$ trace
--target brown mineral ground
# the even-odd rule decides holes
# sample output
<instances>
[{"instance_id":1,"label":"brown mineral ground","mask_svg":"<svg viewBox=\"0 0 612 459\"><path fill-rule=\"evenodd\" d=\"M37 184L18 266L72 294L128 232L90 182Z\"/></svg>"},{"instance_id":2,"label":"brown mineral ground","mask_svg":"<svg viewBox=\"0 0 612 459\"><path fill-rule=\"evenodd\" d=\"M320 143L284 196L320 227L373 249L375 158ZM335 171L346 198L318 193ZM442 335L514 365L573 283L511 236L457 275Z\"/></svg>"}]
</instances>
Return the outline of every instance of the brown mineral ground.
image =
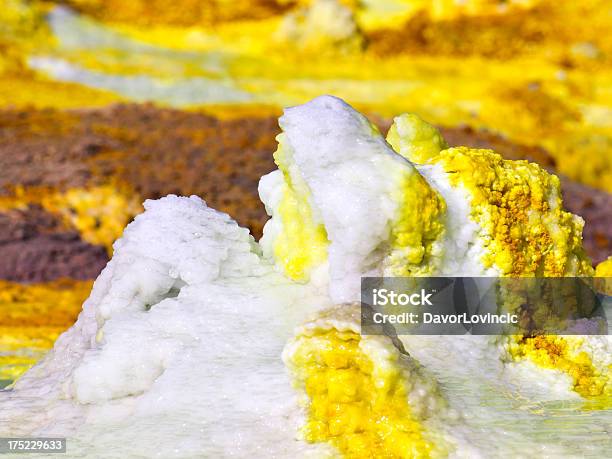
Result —
<instances>
[{"instance_id":1,"label":"brown mineral ground","mask_svg":"<svg viewBox=\"0 0 612 459\"><path fill-rule=\"evenodd\" d=\"M259 177L275 168L271 154L276 146L275 136L280 131L274 117L250 117L222 120L206 114L168 109L146 105L128 104L90 111L0 110L0 198L8 202L22 190L32 189L59 192L96 187L116 183L137 197L139 201L168 194L199 195L212 207L231 214L241 225L248 227L258 239L267 217L256 192ZM95 278L108 257L103 247L90 242L85 236L56 215L35 203L14 209L0 208L0 278L18 281L47 281L62 277L81 279ZM602 260L612 253L612 195L563 179L563 189L566 207L585 219L585 247L595 263ZM491 148L510 159L530 159L554 171L555 163L543 149L514 144L495 134L459 127L441 129L449 144ZM95 221L94 227L105 223ZM103 215L109 220L114 215Z\"/></svg>"},{"instance_id":2,"label":"brown mineral ground","mask_svg":"<svg viewBox=\"0 0 612 459\"><path fill-rule=\"evenodd\" d=\"M104 247L89 244L81 240L79 233L63 227L55 216L35 205L25 210L11 210L0 214L0 279L25 282L37 282L61 278L70 278L80 280L94 279L107 262L107 253Z\"/></svg>"}]
</instances>

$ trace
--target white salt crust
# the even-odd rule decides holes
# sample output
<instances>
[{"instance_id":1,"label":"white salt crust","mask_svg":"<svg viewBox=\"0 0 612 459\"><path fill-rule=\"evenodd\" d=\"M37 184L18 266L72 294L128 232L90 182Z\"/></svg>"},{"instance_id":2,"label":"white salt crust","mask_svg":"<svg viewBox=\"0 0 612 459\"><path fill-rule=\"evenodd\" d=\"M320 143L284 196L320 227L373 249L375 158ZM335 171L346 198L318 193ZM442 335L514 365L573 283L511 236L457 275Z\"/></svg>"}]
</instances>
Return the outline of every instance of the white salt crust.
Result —
<instances>
[{"instance_id":1,"label":"white salt crust","mask_svg":"<svg viewBox=\"0 0 612 459\"><path fill-rule=\"evenodd\" d=\"M0 435L58 435L70 437L69 457L127 458L132 457L299 457L311 452L318 457L329 447L296 441L302 416L281 359L281 352L296 323L300 323L308 310L314 311L329 300L305 287L291 284L261 261L251 236L226 215L210 209L198 198L169 197L145 203L146 211L126 228L123 238L115 244L115 256L98 279L76 324L58 339L53 351L42 362L21 378L11 392L0 393Z\"/></svg>"}]
</instances>

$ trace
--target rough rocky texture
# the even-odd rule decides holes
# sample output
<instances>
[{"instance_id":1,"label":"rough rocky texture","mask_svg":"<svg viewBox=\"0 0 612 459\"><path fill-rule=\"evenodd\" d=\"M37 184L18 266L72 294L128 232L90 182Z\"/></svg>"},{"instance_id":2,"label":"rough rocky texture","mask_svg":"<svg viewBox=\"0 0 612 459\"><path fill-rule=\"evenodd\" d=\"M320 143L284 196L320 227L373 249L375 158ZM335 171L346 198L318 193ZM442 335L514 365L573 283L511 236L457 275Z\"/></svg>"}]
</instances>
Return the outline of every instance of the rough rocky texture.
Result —
<instances>
[{"instance_id":1,"label":"rough rocky texture","mask_svg":"<svg viewBox=\"0 0 612 459\"><path fill-rule=\"evenodd\" d=\"M257 195L257 184L260 176L274 169L272 154L276 146L275 137L279 130L274 117L247 117L230 120L222 120L203 114L133 104L113 106L102 110L64 112L52 110L0 110L0 196L10 196L15 186L32 187L49 187L60 190L100 185L115 180L130 187L141 199L157 198L170 193L202 196L210 206L230 214L259 237L267 217ZM82 279L95 277L108 258L103 248L85 243L74 230L64 227L58 219L35 206L23 211L0 211L0 278L22 281L43 281L65 276ZM585 247L595 262L605 259L612 251L612 195L563 179L563 188L566 208L585 219ZM543 149L514 144L495 134L459 127L441 129L449 144L491 148L511 159L528 158L554 171L554 161ZM381 128L388 127L388 122L380 121Z\"/></svg>"},{"instance_id":2,"label":"rough rocky texture","mask_svg":"<svg viewBox=\"0 0 612 459\"><path fill-rule=\"evenodd\" d=\"M600 190L561 177L564 204L567 209L573 213L582 216L586 222L583 233L585 249L595 264L605 260L612 252L612 195ZM490 148L498 152L508 159L525 159L536 162L554 173L555 169L555 161L546 151L538 147L518 145L492 133L483 131L477 132L469 128L442 128L442 133L449 144L454 146L463 145L479 148Z\"/></svg>"},{"instance_id":3,"label":"rough rocky texture","mask_svg":"<svg viewBox=\"0 0 612 459\"><path fill-rule=\"evenodd\" d=\"M107 109L83 112L33 111L0 111L0 194L9 194L13 185L34 186L46 186L61 189L104 184L113 178L129 185L141 198L157 198L170 193L187 195L196 194L204 198L210 206L236 216L240 223L247 226L256 234L261 234L265 213L256 193L259 177L275 168L271 154L275 147L275 135L279 131L274 118L251 118L223 121L203 114L156 108L149 105L119 105Z\"/></svg>"},{"instance_id":4,"label":"rough rocky texture","mask_svg":"<svg viewBox=\"0 0 612 459\"><path fill-rule=\"evenodd\" d=\"M612 254L612 195L572 181L562 178L562 185L565 207L574 213L582 216L586 222L583 233L585 249L595 264L599 263L607 259Z\"/></svg>"}]
</instances>

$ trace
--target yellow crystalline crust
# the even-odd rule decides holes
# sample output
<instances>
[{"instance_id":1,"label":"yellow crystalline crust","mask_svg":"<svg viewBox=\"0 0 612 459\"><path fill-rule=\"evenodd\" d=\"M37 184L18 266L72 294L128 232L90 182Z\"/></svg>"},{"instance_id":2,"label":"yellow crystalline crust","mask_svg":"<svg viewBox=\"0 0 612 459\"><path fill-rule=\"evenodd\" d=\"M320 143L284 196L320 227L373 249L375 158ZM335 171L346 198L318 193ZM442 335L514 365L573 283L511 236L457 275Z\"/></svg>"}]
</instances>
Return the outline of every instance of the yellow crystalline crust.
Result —
<instances>
[{"instance_id":1,"label":"yellow crystalline crust","mask_svg":"<svg viewBox=\"0 0 612 459\"><path fill-rule=\"evenodd\" d=\"M593 275L593 269L582 247L582 234L583 220L563 210L560 189L559 179L533 163L505 160L493 151L459 147L444 150L431 161L442 165L452 185L466 189L471 197L471 218L481 226L481 235L486 251L483 261L485 267L496 267L506 276L536 276Z\"/></svg>"},{"instance_id":2,"label":"yellow crystalline crust","mask_svg":"<svg viewBox=\"0 0 612 459\"><path fill-rule=\"evenodd\" d=\"M452 185L466 189L471 197L471 219L480 225L482 238L486 252L482 260L485 267L496 267L506 276L542 276L593 275L593 269L582 248L582 221L562 209L558 177L549 174L538 166L524 161L508 161L489 150L478 150L462 147L443 150L445 142L435 128L414 115L403 115L396 118L386 140L403 156L417 163L441 163ZM559 370L569 374L574 382L574 390L583 397L602 396L610 378L610 369L602 371L596 369L587 353L576 351L581 339L573 337L514 337L509 349L510 356L515 360L527 359L542 367ZM604 265L597 271L603 273L608 268Z\"/></svg>"},{"instance_id":3,"label":"yellow crystalline crust","mask_svg":"<svg viewBox=\"0 0 612 459\"><path fill-rule=\"evenodd\" d=\"M509 348L510 355L516 360L528 359L542 367L562 371L571 376L573 383L573 389L579 394L587 398L612 395L612 388L610 384L612 368L600 370L596 368L588 354L579 349L585 338L577 336L567 337L555 336L537 336L535 337L515 337Z\"/></svg>"},{"instance_id":4,"label":"yellow crystalline crust","mask_svg":"<svg viewBox=\"0 0 612 459\"><path fill-rule=\"evenodd\" d=\"M392 252L386 263L386 271L395 276L405 276L432 273L437 267L430 262L434 243L439 240L444 231L443 217L446 211L446 206L443 199L414 168L407 174L398 190L398 194L395 198L400 204L398 217L393 223L390 240Z\"/></svg>"},{"instance_id":5,"label":"yellow crystalline crust","mask_svg":"<svg viewBox=\"0 0 612 459\"><path fill-rule=\"evenodd\" d=\"M441 237L444 231L443 220L446 208L443 198L438 194L416 170L410 169L405 174L395 192L394 199L398 204L398 214L392 225L390 237L391 252L388 260L385 261L385 270L392 275L411 275L432 273L435 267L430 261L434 245ZM282 223L282 230L275 240L274 247L274 257L282 267L286 275L295 280L307 280L310 269L326 259L329 242L324 226L313 221L312 211L308 199L310 193L307 186L300 177L292 176L289 172L289 161L287 148L283 146L284 138L282 133L277 138L279 146L274 155L275 161L285 178L285 186L278 209L278 214ZM377 136L381 134L374 125L370 125L372 130L371 135Z\"/></svg>"},{"instance_id":6,"label":"yellow crystalline crust","mask_svg":"<svg viewBox=\"0 0 612 459\"><path fill-rule=\"evenodd\" d=\"M392 146L394 150L404 157L417 164L423 164L435 156L444 149L448 148L448 145L438 130L432 125L428 123L415 114L402 114L394 119L394 123L390 128L386 138L387 142Z\"/></svg>"},{"instance_id":7,"label":"yellow crystalline crust","mask_svg":"<svg viewBox=\"0 0 612 459\"><path fill-rule=\"evenodd\" d=\"M391 230L391 251L390 259L386 261L386 271L390 274L400 276L431 274L437 267L430 261L435 242L440 239L444 232L443 220L446 212L446 205L443 199L416 170L412 169L405 177L394 198L399 204L399 215ZM404 114L396 118L388 133L386 140L397 153L414 162L423 162L438 153L442 148L446 148L446 143L437 129L414 114Z\"/></svg>"},{"instance_id":8,"label":"yellow crystalline crust","mask_svg":"<svg viewBox=\"0 0 612 459\"><path fill-rule=\"evenodd\" d=\"M452 186L465 188L471 197L471 218L482 227L480 233L486 252L482 262L486 268L495 266L506 276L534 276L592 275L592 268L582 248L582 220L563 210L558 179L533 163L505 160L499 155L490 150L471 149L464 147L445 149L446 143L436 128L415 115L407 114L396 117L386 139L394 149L409 160L420 164L433 163L441 164L448 176ZM421 196L426 192L419 189Z\"/></svg>"},{"instance_id":9,"label":"yellow crystalline crust","mask_svg":"<svg viewBox=\"0 0 612 459\"><path fill-rule=\"evenodd\" d=\"M281 134L277 136L278 148L274 155L275 162L284 175L285 183L281 201L278 208L278 212L282 225L282 230L274 242L274 257L283 269L286 275L292 279L300 281L307 280L310 269L324 261L327 256L328 239L324 226L314 222L311 208L308 199L309 192L306 185L300 182L299 178L292 179L288 169L287 151L283 144L285 135Z\"/></svg>"},{"instance_id":10,"label":"yellow crystalline crust","mask_svg":"<svg viewBox=\"0 0 612 459\"><path fill-rule=\"evenodd\" d=\"M279 206L278 210L283 226L283 230L279 235L274 244L274 257L282 266L286 275L294 280L307 280L310 269L324 260L327 254L327 236L323 225L313 224L311 208L306 200L299 197L290 186L285 186L282 200Z\"/></svg>"},{"instance_id":11,"label":"yellow crystalline crust","mask_svg":"<svg viewBox=\"0 0 612 459\"><path fill-rule=\"evenodd\" d=\"M345 458L413 458L430 457L433 446L424 436L422 424L413 417L408 401L406 388L397 362L398 354L388 356L391 362L372 361L365 353L361 345L363 338L357 333L322 330L313 336L299 338L296 351L291 357L289 364L293 370L297 385L306 392L309 401L307 409L308 417L304 432L305 439L310 442L330 442Z\"/></svg>"}]
</instances>

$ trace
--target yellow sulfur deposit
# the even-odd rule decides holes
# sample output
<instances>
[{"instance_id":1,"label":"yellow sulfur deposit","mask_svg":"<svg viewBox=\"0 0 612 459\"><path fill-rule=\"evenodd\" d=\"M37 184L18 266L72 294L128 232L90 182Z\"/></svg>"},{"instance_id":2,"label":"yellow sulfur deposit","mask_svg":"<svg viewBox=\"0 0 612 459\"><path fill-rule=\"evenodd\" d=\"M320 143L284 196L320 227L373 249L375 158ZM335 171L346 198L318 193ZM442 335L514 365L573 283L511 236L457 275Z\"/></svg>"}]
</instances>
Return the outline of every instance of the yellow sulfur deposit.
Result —
<instances>
[{"instance_id":1,"label":"yellow sulfur deposit","mask_svg":"<svg viewBox=\"0 0 612 459\"><path fill-rule=\"evenodd\" d=\"M448 147L446 142L438 130L433 126L425 121L416 114L402 114L394 119L394 123L389 130L386 140L394 149L399 154L413 162L419 164L425 163L440 152Z\"/></svg>"},{"instance_id":2,"label":"yellow sulfur deposit","mask_svg":"<svg viewBox=\"0 0 612 459\"><path fill-rule=\"evenodd\" d=\"M422 275L431 274L436 268L430 261L434 243L439 240L444 231L444 218L446 210L446 204L443 199L425 180L420 174L413 170L405 178L395 198L400 204L399 216L391 230L391 241L392 253L388 262L387 270L390 274L399 276ZM404 114L396 118L387 135L387 142L401 155L414 162L419 163L436 154L447 145L437 129L414 114Z\"/></svg>"},{"instance_id":3,"label":"yellow sulfur deposit","mask_svg":"<svg viewBox=\"0 0 612 459\"><path fill-rule=\"evenodd\" d=\"M302 198L298 198L293 190L288 185L284 191L282 200L278 209L279 215L286 231L283 231L275 242L274 249L275 258L281 263L287 276L295 280L306 280L310 269L325 259L327 251L327 239L324 227L313 223L311 210L306 200Z\"/></svg>"},{"instance_id":4,"label":"yellow sulfur deposit","mask_svg":"<svg viewBox=\"0 0 612 459\"><path fill-rule=\"evenodd\" d=\"M0 347L0 381L12 381L24 372L51 348L56 338L74 323L84 301L90 293L93 282L61 280L47 283L24 285L0 280Z\"/></svg>"},{"instance_id":5,"label":"yellow sulfur deposit","mask_svg":"<svg viewBox=\"0 0 612 459\"><path fill-rule=\"evenodd\" d=\"M597 369L586 352L579 350L584 338L577 336L537 336L535 337L515 337L509 348L510 355L516 360L528 359L542 367L562 371L572 377L574 390L586 398L612 394L612 368L601 370Z\"/></svg>"},{"instance_id":6,"label":"yellow sulfur deposit","mask_svg":"<svg viewBox=\"0 0 612 459\"><path fill-rule=\"evenodd\" d=\"M303 434L308 442L329 442L337 448L345 458L415 458L430 457L433 446L425 437L421 423L414 417L408 402L408 396L396 356L389 356L389 361L379 360L373 361L365 354L362 336L350 331L322 330L312 336L300 338L289 364L296 371L297 384L304 389L308 397L307 407L308 419Z\"/></svg>"},{"instance_id":7,"label":"yellow sulfur deposit","mask_svg":"<svg viewBox=\"0 0 612 459\"><path fill-rule=\"evenodd\" d=\"M612 295L612 255L608 259L600 263L596 267L595 272L595 276L603 279L596 280L597 284L601 291L608 295Z\"/></svg>"},{"instance_id":8,"label":"yellow sulfur deposit","mask_svg":"<svg viewBox=\"0 0 612 459\"><path fill-rule=\"evenodd\" d=\"M487 252L483 261L486 267L497 266L503 275L514 276L534 275L539 276L562 276L567 274L592 275L592 268L582 248L582 232L583 220L563 210L558 179L533 163L505 160L499 155L489 150L478 150L461 147L444 150L434 161L443 165L445 171L449 173L453 184L464 187L471 194L472 219L482 226Z\"/></svg>"},{"instance_id":9,"label":"yellow sulfur deposit","mask_svg":"<svg viewBox=\"0 0 612 459\"><path fill-rule=\"evenodd\" d=\"M295 280L307 280L310 269L324 261L327 255L328 240L324 226L314 222L311 208L308 199L308 189L299 176L291 175L288 166L288 149L284 145L284 134L277 136L278 148L274 155L275 162L284 175L286 183L278 211L284 229L274 243L274 257L282 267L286 275Z\"/></svg>"},{"instance_id":10,"label":"yellow sulfur deposit","mask_svg":"<svg viewBox=\"0 0 612 459\"><path fill-rule=\"evenodd\" d=\"M563 210L558 179L535 164L524 161L509 161L490 150L471 149L463 147L444 149L445 143L436 129L414 115L403 115L396 118L389 132L387 140L398 152L410 160L421 164L441 166L448 175L451 185L466 190L470 200L470 219L479 224L484 253L481 261L486 268L495 267L504 276L516 277L531 276L592 276L594 272L582 248L582 219ZM605 391L611 376L611 368L597 369L586 352L577 350L582 338L538 336L534 337L517 337L508 350L511 357L516 361L527 359L542 367L559 370L571 376L576 392L586 397L601 396ZM609 272L605 262L596 272L603 277ZM416 215L425 213L422 208Z\"/></svg>"},{"instance_id":11,"label":"yellow sulfur deposit","mask_svg":"<svg viewBox=\"0 0 612 459\"><path fill-rule=\"evenodd\" d=\"M593 270L582 248L582 219L563 210L559 179L532 162L505 160L494 151L461 147L445 149L445 142L435 128L414 115L403 115L396 118L386 139L397 151L408 159L420 164L438 164L447 172L451 186L466 189L470 198L470 218L480 226L480 235L486 252L482 260L485 268L496 267L505 276L540 276L593 275ZM422 189L418 194L423 195Z\"/></svg>"},{"instance_id":12,"label":"yellow sulfur deposit","mask_svg":"<svg viewBox=\"0 0 612 459\"><path fill-rule=\"evenodd\" d=\"M307 280L310 269L328 259L331 272L335 260L327 255L328 238L314 211L345 216L342 202L331 210L321 206L317 188L310 187L334 185L324 189L329 197L343 196L342 187L334 188L336 178L359 184L345 195L351 197L362 191L369 191L375 176L393 185L386 188L372 188L373 195L388 193L388 201L371 208L358 208L366 219L389 215L385 228L380 231L385 237L365 257L364 269L379 269L384 275L395 276L435 275L455 269L454 275L468 269L480 275L500 276L509 278L530 277L535 281L540 277L593 276L594 270L582 247L582 219L563 209L559 179L534 163L506 160L491 150L460 147L448 148L438 130L415 115L399 115L389 132L388 143L405 158L419 164L413 166L394 156L384 143L385 158L394 157L399 161L376 175L379 164L374 160L364 162L364 168L372 171L367 179L358 179L362 145L378 145L380 134L359 117L349 118L356 112L334 99L323 97L312 102L312 110L305 119L323 120L309 132L335 141L333 149L324 143L314 144L312 156L300 156L296 162L292 155L302 155L304 138L292 137L293 147L281 133L275 160L282 174L282 181L267 180L264 185L267 206L280 210L271 219L270 232L274 245L274 258L288 276L294 279ZM515 344L509 354L513 360L527 359L544 368L555 368L570 375L576 382L574 389L581 394L600 394L599 377L607 380L609 373L598 360L589 364L589 350L575 353L577 342L571 337L564 341L568 347L562 358L545 358L547 350L532 352L528 338ZM330 178L316 180L310 166L321 160L322 168L330 167L326 161L331 154L336 154L350 165L347 173L334 162L336 169ZM519 291L510 288L499 300L515 312L521 307ZM347 245L356 234L335 232L334 220L330 218L326 231L337 241ZM343 122L354 129L348 138L359 140L345 148L336 139L344 127ZM535 304L532 321L539 325L546 317L546 308L539 310ZM344 111L335 125L326 118L329 108ZM368 195L356 199L356 206L369 202ZM370 260L380 260L380 267L374 266ZM317 206L312 208L313 196L317 196ZM357 120L354 128L346 120ZM568 305L579 310L580 304ZM273 193L270 183L277 183ZM555 291L559 296L569 292ZM359 237L368 229L360 229Z\"/></svg>"},{"instance_id":13,"label":"yellow sulfur deposit","mask_svg":"<svg viewBox=\"0 0 612 459\"><path fill-rule=\"evenodd\" d=\"M396 198L400 205L399 215L392 228L390 241L392 251L385 269L391 274L397 276L425 275L430 274L435 270L435 266L430 261L435 242L440 238L444 231L444 223L443 219L446 209L445 203L441 196L431 187L419 173L411 169L404 179L401 187L397 190L398 194Z\"/></svg>"},{"instance_id":14,"label":"yellow sulfur deposit","mask_svg":"<svg viewBox=\"0 0 612 459\"><path fill-rule=\"evenodd\" d=\"M372 208L369 217L389 218L387 248L381 250L386 252L381 269L389 275L424 275L433 273L438 267L433 258L440 258L443 248L441 242L444 232L446 206L443 198L435 191L412 165L397 161L405 166L400 169L390 164L380 177L392 184L385 190L392 205L387 204ZM275 226L273 244L273 256L285 273L294 280L308 280L311 269L327 260L329 243L325 228L316 212L323 212L319 207L314 211L312 193L301 172L301 166L294 162L292 146L287 142L286 133L277 137L279 145L274 157L283 178L282 188L273 194L282 196L278 201L272 200L268 204L278 218L273 222ZM391 151L384 142L379 129L359 114L357 132L360 137L356 148L369 142L380 144L385 153L380 158L389 159ZM359 179L352 177L355 182L359 182L362 189L367 190L372 179L369 175ZM422 127L429 126L431 132L438 133L434 128L421 121ZM425 136L420 144L425 147L429 138ZM347 239L336 235L336 241ZM349 154L347 164L352 158ZM383 228L380 233L388 231ZM363 167L371 166L366 163Z\"/></svg>"}]
</instances>

